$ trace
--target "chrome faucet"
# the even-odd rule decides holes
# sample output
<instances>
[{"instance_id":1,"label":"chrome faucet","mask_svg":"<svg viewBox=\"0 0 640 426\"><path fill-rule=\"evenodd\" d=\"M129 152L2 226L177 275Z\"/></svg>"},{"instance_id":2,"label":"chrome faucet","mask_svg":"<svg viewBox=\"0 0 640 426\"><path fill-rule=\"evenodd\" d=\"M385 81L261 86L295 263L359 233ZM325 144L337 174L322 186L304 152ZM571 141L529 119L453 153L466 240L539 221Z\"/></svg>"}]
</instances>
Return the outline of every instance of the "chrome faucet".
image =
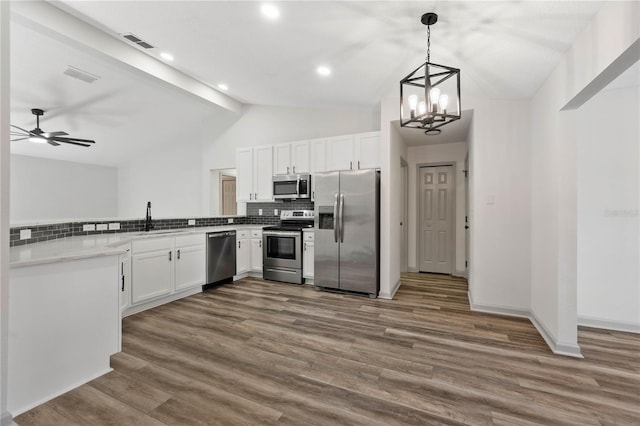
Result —
<instances>
[{"instance_id":1,"label":"chrome faucet","mask_svg":"<svg viewBox=\"0 0 640 426\"><path fill-rule=\"evenodd\" d=\"M151 208L151 203L150 200L147 204L146 214L145 221L145 232L146 232L154 228L153 223L152 225Z\"/></svg>"}]
</instances>

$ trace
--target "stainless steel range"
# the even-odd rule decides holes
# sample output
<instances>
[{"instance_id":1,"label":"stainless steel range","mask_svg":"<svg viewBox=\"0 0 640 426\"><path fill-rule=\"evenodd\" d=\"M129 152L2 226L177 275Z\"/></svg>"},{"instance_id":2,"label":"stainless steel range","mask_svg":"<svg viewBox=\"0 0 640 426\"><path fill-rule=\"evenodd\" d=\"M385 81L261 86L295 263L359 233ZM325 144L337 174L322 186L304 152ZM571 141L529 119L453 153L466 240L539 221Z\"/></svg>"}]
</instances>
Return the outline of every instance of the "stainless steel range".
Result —
<instances>
[{"instance_id":1,"label":"stainless steel range","mask_svg":"<svg viewBox=\"0 0 640 426\"><path fill-rule=\"evenodd\" d=\"M312 228L314 223L314 210L282 210L281 215L281 224L277 226L264 227L263 232L263 279L300 284L303 284L302 261L302 228Z\"/></svg>"}]
</instances>

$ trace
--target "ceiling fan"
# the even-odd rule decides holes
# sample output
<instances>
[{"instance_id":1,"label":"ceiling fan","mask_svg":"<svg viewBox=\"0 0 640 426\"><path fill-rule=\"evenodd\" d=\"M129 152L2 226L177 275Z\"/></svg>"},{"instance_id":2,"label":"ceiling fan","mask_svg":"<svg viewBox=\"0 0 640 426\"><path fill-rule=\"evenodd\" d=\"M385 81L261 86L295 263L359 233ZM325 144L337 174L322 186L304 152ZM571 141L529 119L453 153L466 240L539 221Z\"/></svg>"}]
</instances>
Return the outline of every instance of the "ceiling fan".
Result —
<instances>
[{"instance_id":1,"label":"ceiling fan","mask_svg":"<svg viewBox=\"0 0 640 426\"><path fill-rule=\"evenodd\" d=\"M18 141L27 139L32 142L39 143L47 143L53 146L59 146L61 142L86 147L92 146L90 144L96 144L94 140L65 137L69 134L63 131L45 132L39 127L39 117L44 115L44 110L36 108L31 109L32 114L36 116L36 128L30 131L24 129L14 125L10 126L16 130L11 129L11 136L16 136L17 138L10 141Z\"/></svg>"}]
</instances>

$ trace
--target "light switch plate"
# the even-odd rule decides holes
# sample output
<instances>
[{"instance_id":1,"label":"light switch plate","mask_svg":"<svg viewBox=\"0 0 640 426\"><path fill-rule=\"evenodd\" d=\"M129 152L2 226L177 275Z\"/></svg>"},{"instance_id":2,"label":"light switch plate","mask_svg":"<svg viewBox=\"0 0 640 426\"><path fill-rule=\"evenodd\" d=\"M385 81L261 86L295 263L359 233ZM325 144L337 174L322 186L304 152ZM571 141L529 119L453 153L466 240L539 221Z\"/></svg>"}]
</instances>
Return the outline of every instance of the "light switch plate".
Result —
<instances>
[{"instance_id":1,"label":"light switch plate","mask_svg":"<svg viewBox=\"0 0 640 426\"><path fill-rule=\"evenodd\" d=\"M31 229L22 229L24 230L20 230L20 239L22 240L31 238Z\"/></svg>"},{"instance_id":2,"label":"light switch plate","mask_svg":"<svg viewBox=\"0 0 640 426\"><path fill-rule=\"evenodd\" d=\"M95 228L96 230L95 224L83 224L83 231L95 231Z\"/></svg>"},{"instance_id":3,"label":"light switch plate","mask_svg":"<svg viewBox=\"0 0 640 426\"><path fill-rule=\"evenodd\" d=\"M278 209L274 209L274 215L277 216L278 216Z\"/></svg>"},{"instance_id":4,"label":"light switch plate","mask_svg":"<svg viewBox=\"0 0 640 426\"><path fill-rule=\"evenodd\" d=\"M228 221L229 224L233 224L234 223L234 219L233 218L229 218Z\"/></svg>"},{"instance_id":5,"label":"light switch plate","mask_svg":"<svg viewBox=\"0 0 640 426\"><path fill-rule=\"evenodd\" d=\"M116 223L118 222L114 223L109 223L108 225L108 229L111 230L120 230L120 223Z\"/></svg>"},{"instance_id":6,"label":"light switch plate","mask_svg":"<svg viewBox=\"0 0 640 426\"><path fill-rule=\"evenodd\" d=\"M108 229L108 224L97 224L96 226L96 230L99 231L104 231Z\"/></svg>"},{"instance_id":7,"label":"light switch plate","mask_svg":"<svg viewBox=\"0 0 640 426\"><path fill-rule=\"evenodd\" d=\"M188 222L188 226L195 226L196 222L196 220L194 219L189 219Z\"/></svg>"}]
</instances>

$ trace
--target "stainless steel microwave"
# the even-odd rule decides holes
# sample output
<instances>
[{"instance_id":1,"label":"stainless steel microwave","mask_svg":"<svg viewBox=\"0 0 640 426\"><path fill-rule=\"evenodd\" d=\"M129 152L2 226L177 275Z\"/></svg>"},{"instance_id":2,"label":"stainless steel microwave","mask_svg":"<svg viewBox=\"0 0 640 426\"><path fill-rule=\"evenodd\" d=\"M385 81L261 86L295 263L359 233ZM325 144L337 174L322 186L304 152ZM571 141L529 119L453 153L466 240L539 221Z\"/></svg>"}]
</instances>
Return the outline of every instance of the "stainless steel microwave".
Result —
<instances>
[{"instance_id":1,"label":"stainless steel microwave","mask_svg":"<svg viewBox=\"0 0 640 426\"><path fill-rule=\"evenodd\" d=\"M291 175L273 176L273 193L274 199L307 199L311 198L311 176L308 174L302 174L298 175Z\"/></svg>"}]
</instances>

